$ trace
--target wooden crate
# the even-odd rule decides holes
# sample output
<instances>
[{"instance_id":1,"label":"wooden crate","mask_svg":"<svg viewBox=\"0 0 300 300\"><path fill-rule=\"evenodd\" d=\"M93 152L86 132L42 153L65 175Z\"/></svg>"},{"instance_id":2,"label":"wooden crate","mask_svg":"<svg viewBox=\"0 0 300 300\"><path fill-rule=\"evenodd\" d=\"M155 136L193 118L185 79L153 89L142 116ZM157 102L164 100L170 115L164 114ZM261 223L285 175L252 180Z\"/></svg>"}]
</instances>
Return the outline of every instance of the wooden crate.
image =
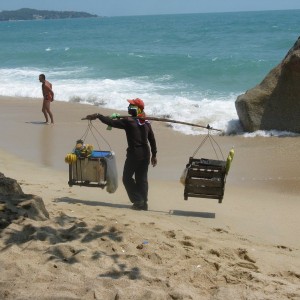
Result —
<instances>
[{"instance_id":1,"label":"wooden crate","mask_svg":"<svg viewBox=\"0 0 300 300\"><path fill-rule=\"evenodd\" d=\"M84 186L99 187L103 188L107 185L106 176L106 161L102 158L78 158L77 161L69 165L69 183L68 181L69 186L77 185Z\"/></svg>"},{"instance_id":2,"label":"wooden crate","mask_svg":"<svg viewBox=\"0 0 300 300\"><path fill-rule=\"evenodd\" d=\"M187 167L187 173L185 181L184 198L186 201L189 197L210 198L219 200L219 203L221 203L223 198L225 185L226 175L226 161L218 160L205 159L205 158L198 159L190 158Z\"/></svg>"}]
</instances>

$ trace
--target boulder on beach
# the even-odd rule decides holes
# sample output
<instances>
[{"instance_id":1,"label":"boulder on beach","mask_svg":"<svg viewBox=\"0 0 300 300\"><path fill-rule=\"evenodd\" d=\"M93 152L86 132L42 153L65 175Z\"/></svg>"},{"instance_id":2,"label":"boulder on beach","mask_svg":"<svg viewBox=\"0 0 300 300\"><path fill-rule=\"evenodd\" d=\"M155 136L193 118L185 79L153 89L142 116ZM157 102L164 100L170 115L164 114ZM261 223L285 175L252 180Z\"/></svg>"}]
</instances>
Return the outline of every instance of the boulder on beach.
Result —
<instances>
[{"instance_id":1,"label":"boulder on beach","mask_svg":"<svg viewBox=\"0 0 300 300\"><path fill-rule=\"evenodd\" d=\"M238 116L244 130L250 132L258 130L274 130L295 132L300 133L300 72L300 37L289 51L281 63L271 70L261 83L238 97L235 103Z\"/></svg>"},{"instance_id":2,"label":"boulder on beach","mask_svg":"<svg viewBox=\"0 0 300 300\"><path fill-rule=\"evenodd\" d=\"M0 230L8 226L13 222L21 218L30 218L30 219L43 221L49 218L49 214L45 207L44 203L41 197L35 195L29 194L25 194L22 190L18 182L14 179L6 177L3 173L0 173Z\"/></svg>"}]
</instances>

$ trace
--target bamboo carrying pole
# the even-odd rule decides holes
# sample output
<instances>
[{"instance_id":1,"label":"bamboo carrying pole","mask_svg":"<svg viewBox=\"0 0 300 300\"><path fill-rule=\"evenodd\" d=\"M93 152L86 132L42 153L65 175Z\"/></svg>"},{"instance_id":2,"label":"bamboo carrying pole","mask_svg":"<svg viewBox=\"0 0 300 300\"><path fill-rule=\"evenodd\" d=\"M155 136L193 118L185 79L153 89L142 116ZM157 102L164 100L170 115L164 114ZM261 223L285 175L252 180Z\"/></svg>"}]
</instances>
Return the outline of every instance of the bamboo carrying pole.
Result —
<instances>
[{"instance_id":1,"label":"bamboo carrying pole","mask_svg":"<svg viewBox=\"0 0 300 300\"><path fill-rule=\"evenodd\" d=\"M201 125L197 124L189 123L181 121L174 120L165 118L161 118L148 116L145 118L140 117L124 116L119 116L116 118L125 118L130 117L134 119L146 120L150 120L162 122L174 123L191 126L196 127L204 128L208 130L212 130L216 131L223 132L223 130L212 128L209 124L206 126ZM87 118L82 118L82 120L87 120Z\"/></svg>"},{"instance_id":2,"label":"bamboo carrying pole","mask_svg":"<svg viewBox=\"0 0 300 300\"><path fill-rule=\"evenodd\" d=\"M185 125L196 127L199 127L204 128L209 130L213 130L217 131L222 132L222 130L213 128L209 124L206 126L201 125L197 124L191 123L180 121L165 118L149 117L148 116L145 118L141 118L135 117L133 118L144 120L151 120L155 121L164 122L175 123Z\"/></svg>"}]
</instances>

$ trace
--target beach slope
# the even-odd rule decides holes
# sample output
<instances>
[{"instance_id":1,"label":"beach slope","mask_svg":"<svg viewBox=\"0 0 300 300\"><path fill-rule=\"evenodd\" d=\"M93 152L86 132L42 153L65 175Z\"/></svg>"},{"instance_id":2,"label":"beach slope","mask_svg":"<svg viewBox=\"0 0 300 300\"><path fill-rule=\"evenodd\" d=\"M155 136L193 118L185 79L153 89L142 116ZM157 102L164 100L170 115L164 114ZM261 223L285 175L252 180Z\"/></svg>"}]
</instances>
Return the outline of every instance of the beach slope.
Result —
<instances>
[{"instance_id":1,"label":"beach slope","mask_svg":"<svg viewBox=\"0 0 300 300\"><path fill-rule=\"evenodd\" d=\"M72 150L77 139L85 133L88 123L80 119L86 115L97 112L109 115L112 111L93 106L54 101L52 105L55 119L55 126L42 124L41 102L36 99L21 99L0 97L0 129L1 133L0 156L0 172L6 176L17 180L25 194L33 194L42 198L50 217L43 220L34 220L25 216L16 218L7 226L1 228L0 253L0 299L7 299L281 299L300 299L300 235L299 216L300 168L298 159L300 139L296 137L274 138L255 138L214 136L226 155L233 145L235 156L227 179L223 204L213 199L191 198L183 200L183 185L179 182L179 178L189 158L201 142L204 136L186 136L173 130L165 124L153 122L158 146L158 166L149 168L149 211L135 211L130 209L130 204L121 181L122 170L125 157L126 143L124 132L116 129L106 130L106 126L97 121L93 122L95 136L89 135L86 141L103 150L111 149L116 153L119 176L119 189L110 195L104 189L75 186L68 187L68 166L64 161L65 155ZM209 144L205 145L197 153L198 157L214 158L214 152ZM6 211L2 204L0 212Z\"/></svg>"}]
</instances>

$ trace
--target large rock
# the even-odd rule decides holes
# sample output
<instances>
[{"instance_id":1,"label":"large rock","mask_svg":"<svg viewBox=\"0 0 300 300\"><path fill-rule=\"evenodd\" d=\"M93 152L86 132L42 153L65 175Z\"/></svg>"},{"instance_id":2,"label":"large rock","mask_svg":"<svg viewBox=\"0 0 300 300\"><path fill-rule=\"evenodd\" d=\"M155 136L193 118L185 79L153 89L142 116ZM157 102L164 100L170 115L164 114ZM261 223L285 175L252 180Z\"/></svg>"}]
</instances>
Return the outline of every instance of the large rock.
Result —
<instances>
[{"instance_id":1,"label":"large rock","mask_svg":"<svg viewBox=\"0 0 300 300\"><path fill-rule=\"evenodd\" d=\"M8 226L13 222L21 218L29 218L34 220L43 221L49 219L49 214L45 207L44 203L41 197L35 195L29 194L24 194L20 186L16 180L4 176L4 174L0 173L0 230Z\"/></svg>"},{"instance_id":2,"label":"large rock","mask_svg":"<svg viewBox=\"0 0 300 300\"><path fill-rule=\"evenodd\" d=\"M296 43L289 51L286 56L279 65L272 69L261 83L238 97L235 103L236 108L239 119L245 131L252 132L258 130L273 130L288 131L300 133L300 36Z\"/></svg>"},{"instance_id":3,"label":"large rock","mask_svg":"<svg viewBox=\"0 0 300 300\"><path fill-rule=\"evenodd\" d=\"M0 173L0 195L6 196L9 195L24 195L24 194L20 186L15 179L13 179L6 177L5 176L3 173Z\"/></svg>"}]
</instances>

